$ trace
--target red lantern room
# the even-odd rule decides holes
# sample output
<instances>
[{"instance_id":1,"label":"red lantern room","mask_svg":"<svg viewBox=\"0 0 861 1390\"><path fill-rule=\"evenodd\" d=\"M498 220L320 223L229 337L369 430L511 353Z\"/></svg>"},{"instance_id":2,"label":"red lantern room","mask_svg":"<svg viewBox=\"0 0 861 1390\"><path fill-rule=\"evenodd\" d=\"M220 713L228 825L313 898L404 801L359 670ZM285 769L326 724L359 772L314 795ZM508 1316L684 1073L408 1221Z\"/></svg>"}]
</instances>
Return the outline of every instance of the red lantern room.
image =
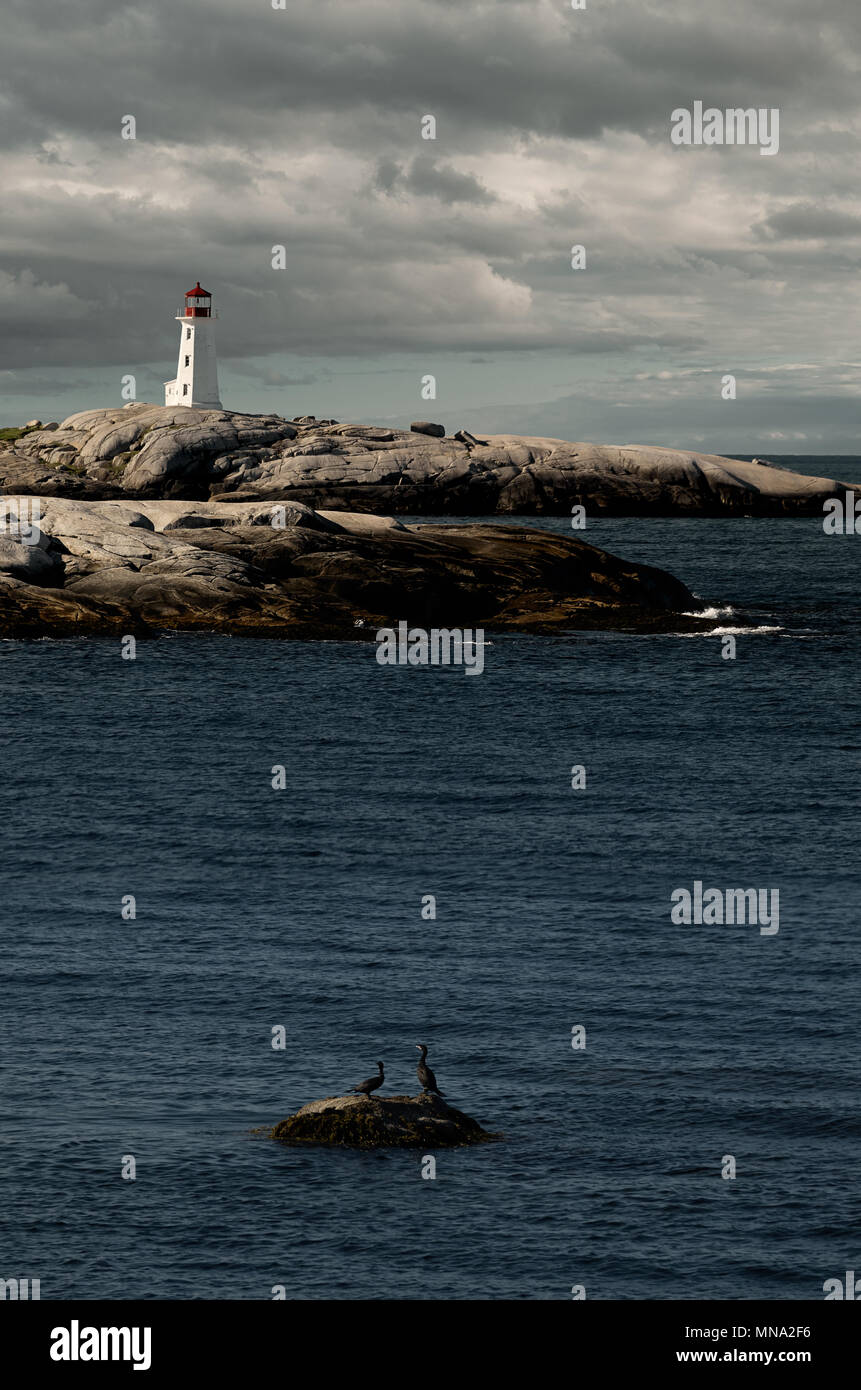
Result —
<instances>
[{"instance_id":1,"label":"red lantern room","mask_svg":"<svg viewBox=\"0 0 861 1390\"><path fill-rule=\"evenodd\" d=\"M211 294L200 286L199 280L193 289L185 293L185 317L211 317Z\"/></svg>"}]
</instances>

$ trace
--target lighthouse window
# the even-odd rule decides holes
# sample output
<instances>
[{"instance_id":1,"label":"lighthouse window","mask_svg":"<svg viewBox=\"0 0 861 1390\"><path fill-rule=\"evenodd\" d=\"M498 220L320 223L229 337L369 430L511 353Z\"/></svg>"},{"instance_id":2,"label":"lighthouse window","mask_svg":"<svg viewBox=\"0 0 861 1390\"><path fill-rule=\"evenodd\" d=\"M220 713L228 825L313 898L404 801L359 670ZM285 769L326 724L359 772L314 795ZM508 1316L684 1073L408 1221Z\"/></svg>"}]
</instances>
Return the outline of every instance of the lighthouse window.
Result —
<instances>
[{"instance_id":1,"label":"lighthouse window","mask_svg":"<svg viewBox=\"0 0 861 1390\"><path fill-rule=\"evenodd\" d=\"M184 362L185 368L189 367L190 363L190 355L185 355Z\"/></svg>"},{"instance_id":2,"label":"lighthouse window","mask_svg":"<svg viewBox=\"0 0 861 1390\"><path fill-rule=\"evenodd\" d=\"M188 394L188 385L184 383L183 388L183 394L184 396Z\"/></svg>"},{"instance_id":3,"label":"lighthouse window","mask_svg":"<svg viewBox=\"0 0 861 1390\"><path fill-rule=\"evenodd\" d=\"M186 331L186 338L190 338L191 336L191 328L187 326Z\"/></svg>"}]
</instances>

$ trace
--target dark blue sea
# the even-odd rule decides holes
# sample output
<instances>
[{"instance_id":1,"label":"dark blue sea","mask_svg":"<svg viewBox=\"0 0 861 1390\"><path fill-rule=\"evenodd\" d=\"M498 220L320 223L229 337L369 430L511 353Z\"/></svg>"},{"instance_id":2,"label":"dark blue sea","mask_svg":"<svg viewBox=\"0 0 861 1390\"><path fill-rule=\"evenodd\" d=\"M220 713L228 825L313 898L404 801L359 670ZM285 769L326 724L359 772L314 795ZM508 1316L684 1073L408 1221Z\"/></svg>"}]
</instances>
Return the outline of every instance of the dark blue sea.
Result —
<instances>
[{"instance_id":1,"label":"dark blue sea","mask_svg":"<svg viewBox=\"0 0 861 1390\"><path fill-rule=\"evenodd\" d=\"M568 1299L580 1283L589 1299L821 1299L824 1280L861 1266L858 844L861 755L858 668L860 538L825 536L819 519L609 519L589 526L585 540L674 572L715 609L709 636L595 633L495 637L480 678L454 668L379 667L370 644L292 643L174 635L140 643L133 662L108 640L0 642L0 726L3 730L0 1070L0 1277L40 1278L42 1298L267 1299L282 1284L289 1299ZM505 1142L437 1154L437 1179L423 1180L421 1153L286 1149L258 1133L311 1099L339 1093L386 1062L386 1094L415 1090L416 1041L426 1041L442 1091ZM780 932L764 937L754 925L673 925L669 895L698 879L707 886L780 889ZM721 635L737 635L736 660L722 659ZM587 767L587 789L571 790L572 765ZM425 894L437 897L437 920L421 920ZM571 1049L573 1026L586 1027L586 1050ZM271 788L274 765L286 766L286 790ZM136 919L122 920L122 897L135 895ZM136 1158L136 1180L121 1177L124 1155ZM276 1025L286 1028L286 1049L270 1046ZM725 1155L735 1158L736 1178L721 1178ZM567 520L524 523L567 530Z\"/></svg>"}]
</instances>

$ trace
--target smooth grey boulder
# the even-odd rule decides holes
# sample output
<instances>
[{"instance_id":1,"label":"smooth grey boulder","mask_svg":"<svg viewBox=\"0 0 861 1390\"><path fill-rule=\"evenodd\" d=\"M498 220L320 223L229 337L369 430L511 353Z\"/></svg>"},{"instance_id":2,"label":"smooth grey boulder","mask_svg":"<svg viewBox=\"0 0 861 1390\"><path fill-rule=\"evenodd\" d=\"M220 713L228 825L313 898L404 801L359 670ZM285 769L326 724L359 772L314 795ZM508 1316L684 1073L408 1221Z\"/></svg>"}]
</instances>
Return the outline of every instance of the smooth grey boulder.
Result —
<instances>
[{"instance_id":1,"label":"smooth grey boulder","mask_svg":"<svg viewBox=\"0 0 861 1390\"><path fill-rule=\"evenodd\" d=\"M410 428L411 432L417 433L439 438L445 437L446 431L444 426L436 423L424 421L412 422Z\"/></svg>"},{"instance_id":2,"label":"smooth grey boulder","mask_svg":"<svg viewBox=\"0 0 861 1390\"><path fill-rule=\"evenodd\" d=\"M58 553L48 551L40 545L24 544L20 538L0 534L0 574L11 576L30 584L52 586L62 583L63 567L62 556Z\"/></svg>"},{"instance_id":3,"label":"smooth grey boulder","mask_svg":"<svg viewBox=\"0 0 861 1390\"><path fill-rule=\"evenodd\" d=\"M201 481L202 496L208 495L210 464L221 455L296 439L296 427L277 416L247 416L224 411L207 411L180 406L164 407L136 402L120 408L80 412L67 418L57 430L37 429L26 435L26 456L50 465L77 469L86 476L109 486L120 485L125 492L155 495L170 491L176 480Z\"/></svg>"}]
</instances>

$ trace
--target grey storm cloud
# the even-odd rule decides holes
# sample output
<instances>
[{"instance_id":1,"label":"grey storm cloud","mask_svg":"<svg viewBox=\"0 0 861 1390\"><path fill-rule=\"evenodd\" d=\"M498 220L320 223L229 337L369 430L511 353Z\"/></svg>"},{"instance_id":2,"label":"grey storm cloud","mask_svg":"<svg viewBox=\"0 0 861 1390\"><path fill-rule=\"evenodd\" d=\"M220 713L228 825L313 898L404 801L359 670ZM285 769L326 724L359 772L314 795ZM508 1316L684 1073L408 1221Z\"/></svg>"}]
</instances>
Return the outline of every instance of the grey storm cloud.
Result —
<instances>
[{"instance_id":1,"label":"grey storm cloud","mask_svg":"<svg viewBox=\"0 0 861 1390\"><path fill-rule=\"evenodd\" d=\"M768 0L751 11L745 0L716 6L703 0L632 4L613 0L567 15L560 0L504 5L473 0L453 5L401 0L396 11L389 0L288 0L284 11L227 0L152 0L140 5L84 0L58 6L54 0L12 0L4 25L7 89L31 132L49 134L57 122L80 135L111 134L118 106L136 111L146 137L169 142L257 139L280 130L286 145L296 138L295 117L318 117L329 133L343 118L342 139L359 145L378 112L389 127L393 116L411 117L418 104L435 113L455 142L478 129L592 137L605 128L639 129L664 120L667 107L695 84L699 95L733 104L751 95L769 101L823 84L819 96L830 106L852 91L855 73L838 41L842 6L832 28L827 0L814 16L802 0Z\"/></svg>"},{"instance_id":2,"label":"grey storm cloud","mask_svg":"<svg viewBox=\"0 0 861 1390\"><path fill-rule=\"evenodd\" d=\"M198 275L217 297L221 354L237 363L271 357L269 385L311 383L320 372L282 359L399 353L568 353L577 358L632 354L715 371L745 364L853 357L846 303L855 283L852 240L861 230L861 199L854 185L859 133L857 0L725 0L590 0L582 12L559 0L292 0L280 11L265 0L152 0L139 4L93 0L5 0L0 85L5 207L0 228L0 370L75 380L78 368L172 366L177 301ZM675 148L668 141L671 112L698 99L708 105L780 108L780 152L766 161L755 149ZM571 269L572 245L586 246L587 269ZM435 116L437 140L422 140L421 121ZM272 247L286 248L286 270L272 269ZM120 138L126 116L135 117L135 140Z\"/></svg>"},{"instance_id":3,"label":"grey storm cloud","mask_svg":"<svg viewBox=\"0 0 861 1390\"><path fill-rule=\"evenodd\" d=\"M849 212L808 203L797 203L783 209L772 212L756 230L770 237L808 239L856 237L861 236L861 214Z\"/></svg>"},{"instance_id":4,"label":"grey storm cloud","mask_svg":"<svg viewBox=\"0 0 861 1390\"><path fill-rule=\"evenodd\" d=\"M496 201L495 196L472 175L461 173L452 167L438 164L432 157L421 158L417 156L407 170L402 169L394 160L381 160L378 164L375 177L375 186L388 194L399 193L433 197L446 204L465 203L484 204Z\"/></svg>"}]
</instances>

